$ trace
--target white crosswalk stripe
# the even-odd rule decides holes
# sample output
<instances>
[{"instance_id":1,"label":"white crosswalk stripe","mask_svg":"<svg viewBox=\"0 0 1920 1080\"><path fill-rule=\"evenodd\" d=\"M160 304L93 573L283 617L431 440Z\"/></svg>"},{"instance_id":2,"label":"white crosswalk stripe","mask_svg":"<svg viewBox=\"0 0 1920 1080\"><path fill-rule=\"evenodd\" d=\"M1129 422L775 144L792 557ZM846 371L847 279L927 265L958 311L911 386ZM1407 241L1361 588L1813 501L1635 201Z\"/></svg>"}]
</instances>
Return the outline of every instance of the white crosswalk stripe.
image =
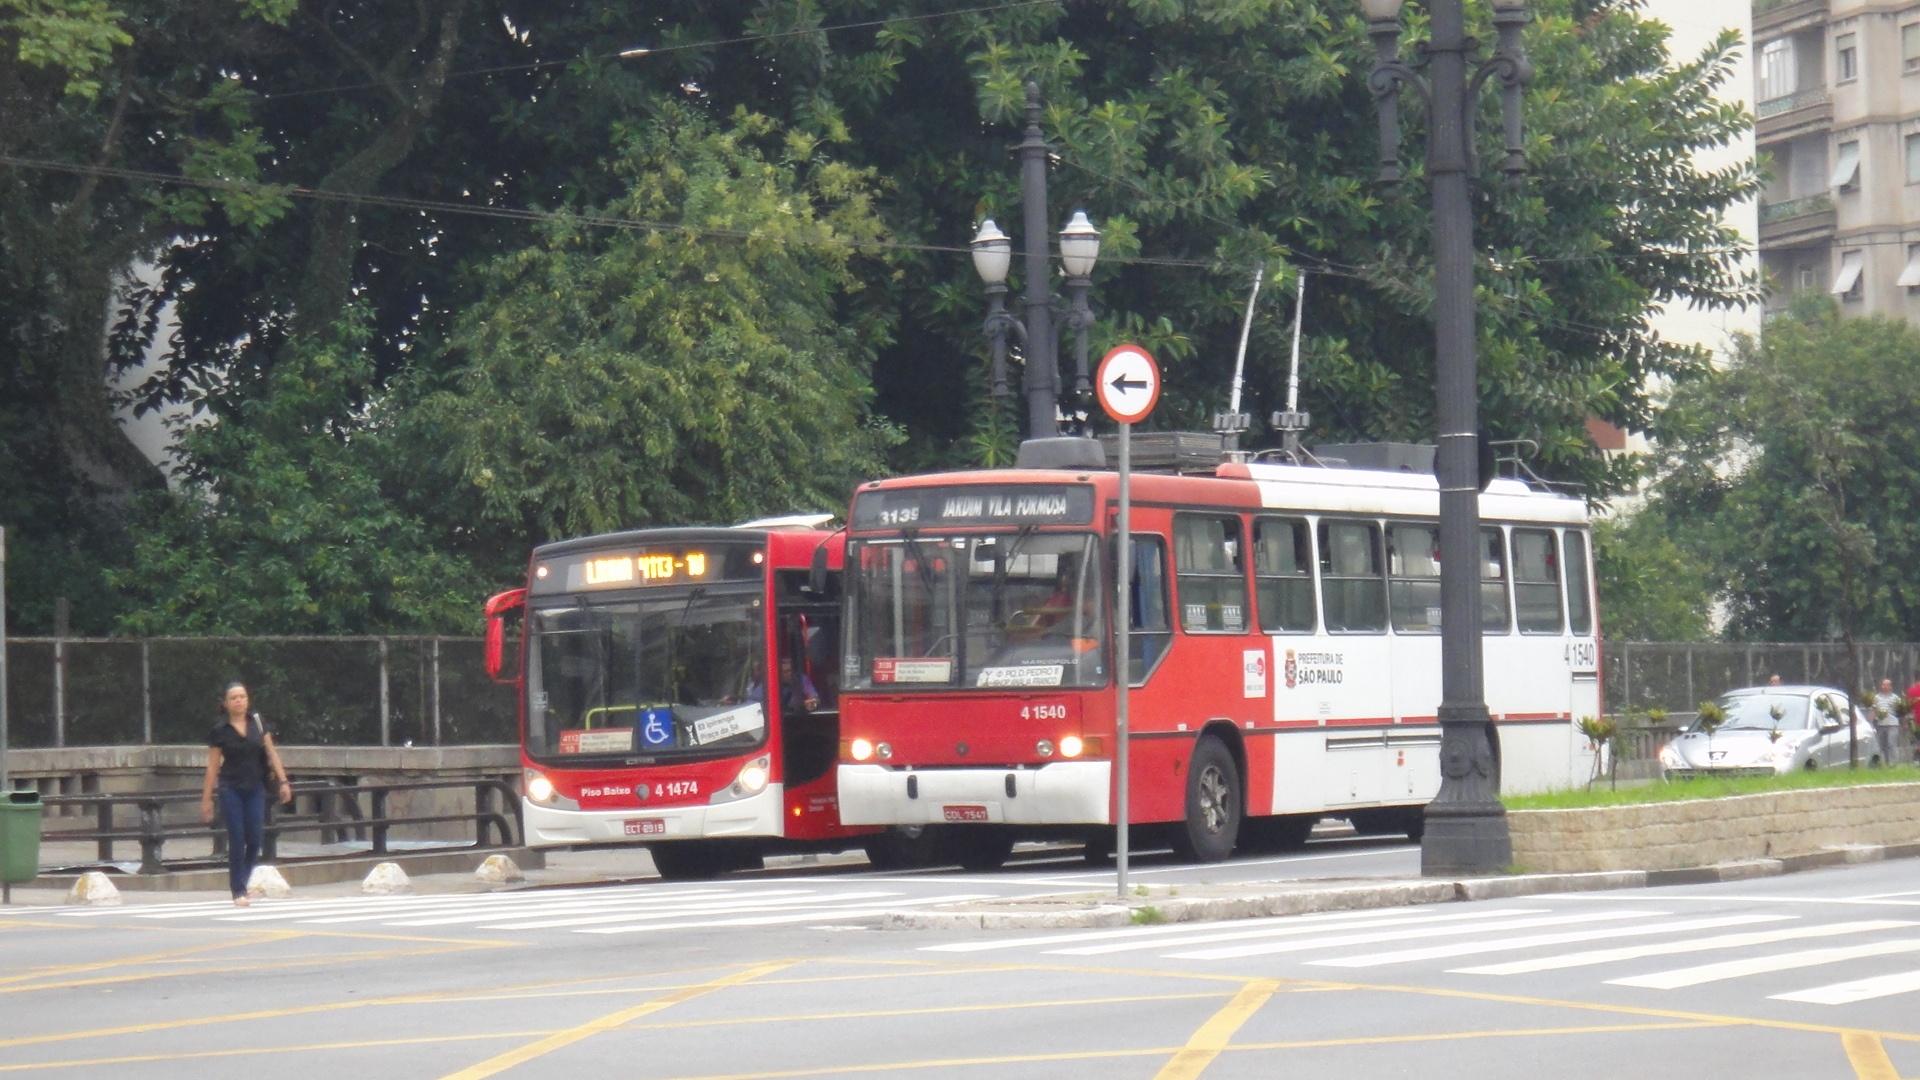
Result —
<instances>
[{"instance_id":1,"label":"white crosswalk stripe","mask_svg":"<svg viewBox=\"0 0 1920 1080\"><path fill-rule=\"evenodd\" d=\"M1724 957L1695 966L1601 977L1606 985L1648 990L1667 990L1856 961L1865 963L1920 952L1920 938L1887 937L1887 933L1920 927L1915 920L1877 919L1809 922L1803 914L1771 911L1677 918L1662 909L1597 906L1482 907L1461 911L1401 908L1260 919L1236 923L1186 924L1061 933L1015 938L985 937L921 946L919 951L955 954L1022 952L1073 958L1143 952L1164 960L1227 963L1314 953L1333 954L1299 958L1302 967L1358 969L1533 950L1537 956L1446 969L1450 975L1487 977L1628 965L1635 961L1716 952ZM1920 970L1872 974L1842 982L1770 995L1775 1000L1822 1005L1839 1005L1920 991ZM1845 937L1859 940L1829 946L1765 952L1766 947ZM1562 946L1633 938L1655 939L1568 952ZM1742 927L1766 927L1729 933L1704 933ZM1387 942L1408 942L1405 947L1381 949Z\"/></svg>"},{"instance_id":2,"label":"white crosswalk stripe","mask_svg":"<svg viewBox=\"0 0 1920 1080\"><path fill-rule=\"evenodd\" d=\"M661 884L464 894L338 897L312 900L264 901L243 909L224 901L62 911L59 916L81 919L111 918L288 926L406 928L471 928L492 931L560 931L602 934L733 926L768 926L823 923L876 917L894 909L992 899L995 893L957 891L928 896L869 877L852 887L771 881L699 885Z\"/></svg>"}]
</instances>

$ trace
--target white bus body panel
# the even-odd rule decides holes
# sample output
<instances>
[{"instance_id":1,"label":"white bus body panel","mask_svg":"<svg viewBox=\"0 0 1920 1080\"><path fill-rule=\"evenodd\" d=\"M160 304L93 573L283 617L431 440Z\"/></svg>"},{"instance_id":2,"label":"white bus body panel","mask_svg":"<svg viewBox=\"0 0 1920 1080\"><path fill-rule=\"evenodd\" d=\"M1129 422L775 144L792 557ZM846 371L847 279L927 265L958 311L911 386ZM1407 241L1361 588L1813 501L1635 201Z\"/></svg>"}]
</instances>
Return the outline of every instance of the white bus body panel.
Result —
<instances>
[{"instance_id":1,"label":"white bus body panel","mask_svg":"<svg viewBox=\"0 0 1920 1080\"><path fill-rule=\"evenodd\" d=\"M776 837L782 835L783 785L775 783L757 795L716 804L669 807L638 807L608 810L556 809L521 798L526 847L540 848L609 843L648 843L687 839L739 837ZM643 836L626 833L626 822L641 819L663 821L666 832Z\"/></svg>"}]
</instances>

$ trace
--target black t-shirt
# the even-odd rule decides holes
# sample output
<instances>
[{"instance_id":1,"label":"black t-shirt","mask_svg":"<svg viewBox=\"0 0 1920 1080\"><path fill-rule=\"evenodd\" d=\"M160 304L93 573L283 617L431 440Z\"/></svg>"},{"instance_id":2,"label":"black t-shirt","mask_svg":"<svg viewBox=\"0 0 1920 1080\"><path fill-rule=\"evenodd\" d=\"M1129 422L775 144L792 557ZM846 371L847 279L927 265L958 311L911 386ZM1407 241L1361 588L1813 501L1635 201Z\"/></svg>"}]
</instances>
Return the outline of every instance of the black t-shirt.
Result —
<instances>
[{"instance_id":1,"label":"black t-shirt","mask_svg":"<svg viewBox=\"0 0 1920 1080\"><path fill-rule=\"evenodd\" d=\"M261 787L266 779L267 769L264 726L257 713L249 713L246 735L239 733L228 720L223 718L211 729L207 744L222 751L219 779L221 786L243 791L250 791Z\"/></svg>"}]
</instances>

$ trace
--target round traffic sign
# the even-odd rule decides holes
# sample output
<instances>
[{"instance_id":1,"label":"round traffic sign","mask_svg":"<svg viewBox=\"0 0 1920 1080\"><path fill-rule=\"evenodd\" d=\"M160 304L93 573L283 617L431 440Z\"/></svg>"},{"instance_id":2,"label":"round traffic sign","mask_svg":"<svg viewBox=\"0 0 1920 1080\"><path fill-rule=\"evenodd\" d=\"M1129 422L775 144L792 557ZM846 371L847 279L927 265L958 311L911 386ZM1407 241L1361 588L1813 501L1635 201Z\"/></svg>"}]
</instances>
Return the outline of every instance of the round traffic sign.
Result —
<instances>
[{"instance_id":1,"label":"round traffic sign","mask_svg":"<svg viewBox=\"0 0 1920 1080\"><path fill-rule=\"evenodd\" d=\"M1122 344L1111 349L1103 358L1098 368L1096 379L1096 393L1105 412L1117 423L1136 423L1149 415L1157 403L1160 391L1160 376L1156 362L1146 350L1134 344Z\"/></svg>"}]
</instances>

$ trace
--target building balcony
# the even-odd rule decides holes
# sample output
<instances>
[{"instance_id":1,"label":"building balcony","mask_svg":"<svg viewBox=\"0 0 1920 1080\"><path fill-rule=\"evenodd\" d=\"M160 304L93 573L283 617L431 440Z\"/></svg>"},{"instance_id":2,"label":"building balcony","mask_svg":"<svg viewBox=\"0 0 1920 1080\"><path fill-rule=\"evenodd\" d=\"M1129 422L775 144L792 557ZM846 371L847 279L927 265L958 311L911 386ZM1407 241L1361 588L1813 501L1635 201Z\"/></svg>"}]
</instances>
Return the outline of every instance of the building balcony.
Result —
<instances>
[{"instance_id":1,"label":"building balcony","mask_svg":"<svg viewBox=\"0 0 1920 1080\"><path fill-rule=\"evenodd\" d=\"M1756 122L1755 129L1756 140L1763 144L1775 142L1829 129L1832 124L1832 101L1825 88L1811 88L1787 95L1758 102L1755 107Z\"/></svg>"},{"instance_id":2,"label":"building balcony","mask_svg":"<svg viewBox=\"0 0 1920 1080\"><path fill-rule=\"evenodd\" d=\"M1753 41L1757 42L1797 30L1824 24L1828 20L1829 0L1756 0L1752 5Z\"/></svg>"},{"instance_id":3,"label":"building balcony","mask_svg":"<svg viewBox=\"0 0 1920 1080\"><path fill-rule=\"evenodd\" d=\"M1794 247L1832 238L1836 225L1836 213L1831 199L1826 193L1782 202L1762 203L1759 207L1759 243L1764 248Z\"/></svg>"}]
</instances>

